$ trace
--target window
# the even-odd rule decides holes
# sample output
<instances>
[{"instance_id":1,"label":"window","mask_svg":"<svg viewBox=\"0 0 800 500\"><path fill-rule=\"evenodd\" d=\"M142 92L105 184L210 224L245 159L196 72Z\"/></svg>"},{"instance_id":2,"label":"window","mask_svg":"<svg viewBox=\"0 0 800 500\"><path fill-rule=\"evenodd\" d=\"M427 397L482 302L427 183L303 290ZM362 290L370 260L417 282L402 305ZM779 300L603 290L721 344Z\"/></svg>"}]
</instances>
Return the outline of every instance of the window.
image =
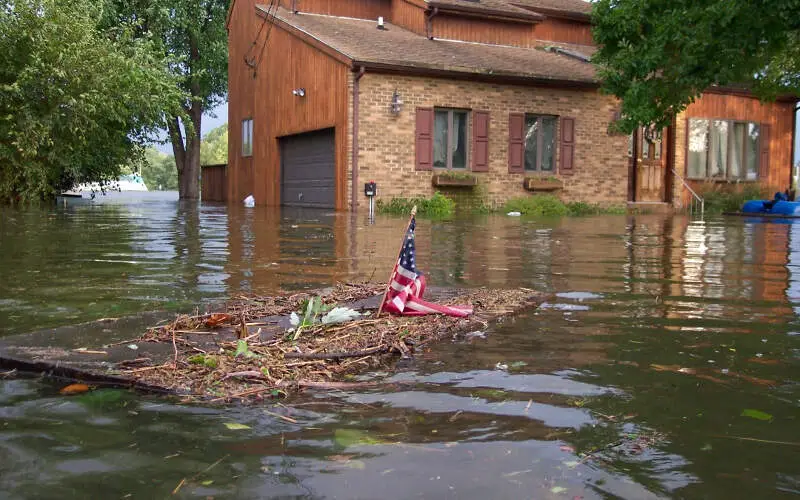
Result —
<instances>
[{"instance_id":1,"label":"window","mask_svg":"<svg viewBox=\"0 0 800 500\"><path fill-rule=\"evenodd\" d=\"M467 165L468 148L467 144L469 112L465 111L448 109L435 109L434 122L433 166L437 168L458 169L466 169Z\"/></svg>"},{"instance_id":2,"label":"window","mask_svg":"<svg viewBox=\"0 0 800 500\"><path fill-rule=\"evenodd\" d=\"M754 180L758 178L760 144L760 127L758 123L739 122L727 120L689 119L687 162L689 178L698 179L727 180Z\"/></svg>"},{"instance_id":3,"label":"window","mask_svg":"<svg viewBox=\"0 0 800 500\"><path fill-rule=\"evenodd\" d=\"M554 116L548 116L525 114L524 170L529 171L539 171L552 172L555 167L555 145L556 123L557 118Z\"/></svg>"},{"instance_id":4,"label":"window","mask_svg":"<svg viewBox=\"0 0 800 500\"><path fill-rule=\"evenodd\" d=\"M242 156L247 157L252 156L253 146L252 140L253 140L253 119L246 119L242 121Z\"/></svg>"}]
</instances>

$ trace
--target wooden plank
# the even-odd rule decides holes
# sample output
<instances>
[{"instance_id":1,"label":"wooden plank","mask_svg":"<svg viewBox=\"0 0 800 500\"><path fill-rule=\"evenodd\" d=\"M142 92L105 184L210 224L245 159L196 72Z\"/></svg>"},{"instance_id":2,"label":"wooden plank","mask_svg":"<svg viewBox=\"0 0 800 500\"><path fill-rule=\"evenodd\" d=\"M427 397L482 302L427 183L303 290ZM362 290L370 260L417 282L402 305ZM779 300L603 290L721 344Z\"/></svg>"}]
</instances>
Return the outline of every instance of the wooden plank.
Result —
<instances>
[{"instance_id":1,"label":"wooden plank","mask_svg":"<svg viewBox=\"0 0 800 500\"><path fill-rule=\"evenodd\" d=\"M392 0L297 0L296 7L299 12L303 12L366 19L376 19L380 16L384 17L385 21L390 21L392 10ZM291 0L284 0L284 4L291 5ZM262 0L263 5L269 2Z\"/></svg>"},{"instance_id":2,"label":"wooden plank","mask_svg":"<svg viewBox=\"0 0 800 500\"><path fill-rule=\"evenodd\" d=\"M532 38L540 40L546 40L565 43L584 45L594 45L591 32L591 25L585 22L561 19L548 18L535 25Z\"/></svg>"},{"instance_id":3,"label":"wooden plank","mask_svg":"<svg viewBox=\"0 0 800 500\"><path fill-rule=\"evenodd\" d=\"M533 35L532 23L507 22L491 20L483 18L469 17L447 14L441 14L433 18L433 32L434 38L477 42L482 43L506 45L522 47L531 47L540 43L536 41Z\"/></svg>"},{"instance_id":4,"label":"wooden plank","mask_svg":"<svg viewBox=\"0 0 800 500\"><path fill-rule=\"evenodd\" d=\"M425 13L424 9L410 3L406 0L395 0L392 2L391 17L391 22L408 30L418 34L425 34Z\"/></svg>"}]
</instances>

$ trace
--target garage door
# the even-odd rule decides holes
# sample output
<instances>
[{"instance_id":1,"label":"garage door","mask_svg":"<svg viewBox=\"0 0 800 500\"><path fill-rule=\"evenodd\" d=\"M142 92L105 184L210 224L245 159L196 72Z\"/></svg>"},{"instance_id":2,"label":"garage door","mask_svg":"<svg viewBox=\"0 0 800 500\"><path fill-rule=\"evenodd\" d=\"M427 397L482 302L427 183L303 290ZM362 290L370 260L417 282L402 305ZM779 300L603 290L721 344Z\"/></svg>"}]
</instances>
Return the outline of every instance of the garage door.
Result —
<instances>
[{"instance_id":1,"label":"garage door","mask_svg":"<svg viewBox=\"0 0 800 500\"><path fill-rule=\"evenodd\" d=\"M329 208L335 208L335 172L334 149L334 129L327 129L313 132L284 137L280 139L281 159L281 200L283 205L290 206Z\"/></svg>"}]
</instances>

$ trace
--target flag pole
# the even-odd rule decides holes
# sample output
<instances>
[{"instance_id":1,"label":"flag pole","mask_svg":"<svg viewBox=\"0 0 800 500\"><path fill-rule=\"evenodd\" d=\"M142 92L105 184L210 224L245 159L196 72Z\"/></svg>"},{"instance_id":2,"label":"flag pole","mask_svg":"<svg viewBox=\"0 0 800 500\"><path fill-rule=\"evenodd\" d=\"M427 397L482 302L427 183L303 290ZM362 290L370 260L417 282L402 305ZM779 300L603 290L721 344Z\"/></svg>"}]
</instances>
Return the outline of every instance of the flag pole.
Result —
<instances>
[{"instance_id":1,"label":"flag pole","mask_svg":"<svg viewBox=\"0 0 800 500\"><path fill-rule=\"evenodd\" d=\"M379 309L376 315L376 318L380 316L382 313L387 295L399 261L396 261L390 275L382 297ZM401 243L400 248L397 253L398 256L402 250L406 240L406 236L417 211L417 207L415 204L411 210L411 214L408 222L407 227L403 234L402 242Z\"/></svg>"}]
</instances>

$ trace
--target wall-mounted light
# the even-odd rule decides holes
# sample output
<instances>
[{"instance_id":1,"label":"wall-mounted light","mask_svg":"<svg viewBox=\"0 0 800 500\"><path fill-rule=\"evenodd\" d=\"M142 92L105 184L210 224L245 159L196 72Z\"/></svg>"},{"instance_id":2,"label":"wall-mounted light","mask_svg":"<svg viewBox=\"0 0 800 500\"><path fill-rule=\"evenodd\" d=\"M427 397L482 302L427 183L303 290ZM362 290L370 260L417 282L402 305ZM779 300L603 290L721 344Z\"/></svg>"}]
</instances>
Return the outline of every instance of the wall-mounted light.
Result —
<instances>
[{"instance_id":1,"label":"wall-mounted light","mask_svg":"<svg viewBox=\"0 0 800 500\"><path fill-rule=\"evenodd\" d=\"M390 109L391 109L392 114L397 115L401 112L402 107L403 103L397 90L395 89L393 93Z\"/></svg>"},{"instance_id":2,"label":"wall-mounted light","mask_svg":"<svg viewBox=\"0 0 800 500\"><path fill-rule=\"evenodd\" d=\"M305 97L306 93L305 89L303 88L299 88L297 89L293 89L292 92L294 96L303 97Z\"/></svg>"}]
</instances>

